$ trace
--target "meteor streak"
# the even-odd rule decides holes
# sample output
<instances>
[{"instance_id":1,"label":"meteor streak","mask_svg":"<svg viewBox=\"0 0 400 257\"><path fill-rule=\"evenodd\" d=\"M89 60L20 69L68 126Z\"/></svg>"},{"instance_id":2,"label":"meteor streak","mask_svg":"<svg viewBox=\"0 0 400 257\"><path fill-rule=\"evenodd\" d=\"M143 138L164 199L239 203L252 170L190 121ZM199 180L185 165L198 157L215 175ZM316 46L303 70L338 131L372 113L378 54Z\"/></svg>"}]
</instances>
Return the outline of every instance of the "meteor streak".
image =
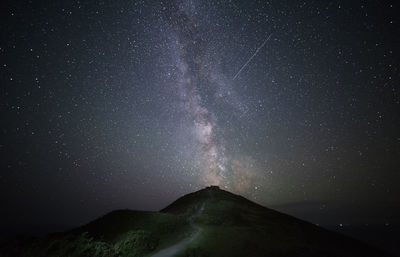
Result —
<instances>
[{"instance_id":1,"label":"meteor streak","mask_svg":"<svg viewBox=\"0 0 400 257\"><path fill-rule=\"evenodd\" d=\"M262 44L260 47L258 47L254 54L249 58L247 62L243 65L233 78L232 80L234 80L238 77L241 72L250 62L257 54L270 38L272 36L272 32Z\"/></svg>"}]
</instances>

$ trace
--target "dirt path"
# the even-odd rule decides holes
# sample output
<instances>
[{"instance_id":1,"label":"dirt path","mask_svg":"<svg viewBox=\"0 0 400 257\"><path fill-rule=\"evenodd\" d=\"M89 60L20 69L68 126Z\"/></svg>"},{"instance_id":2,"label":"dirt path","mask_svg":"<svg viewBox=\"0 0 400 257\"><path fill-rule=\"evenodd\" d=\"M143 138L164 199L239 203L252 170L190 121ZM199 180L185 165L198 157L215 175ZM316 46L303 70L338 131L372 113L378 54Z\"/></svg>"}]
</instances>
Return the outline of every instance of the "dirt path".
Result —
<instances>
[{"instance_id":1,"label":"dirt path","mask_svg":"<svg viewBox=\"0 0 400 257\"><path fill-rule=\"evenodd\" d=\"M192 228L194 229L195 233L194 233L188 238L184 239L176 244L164 249L153 255L150 257L171 257L173 256L185 248L186 246L200 235L202 231L202 228L198 226L193 223L193 219L198 216L203 212L204 208L204 203L198 212L198 213L193 216L189 219L189 222Z\"/></svg>"}]
</instances>

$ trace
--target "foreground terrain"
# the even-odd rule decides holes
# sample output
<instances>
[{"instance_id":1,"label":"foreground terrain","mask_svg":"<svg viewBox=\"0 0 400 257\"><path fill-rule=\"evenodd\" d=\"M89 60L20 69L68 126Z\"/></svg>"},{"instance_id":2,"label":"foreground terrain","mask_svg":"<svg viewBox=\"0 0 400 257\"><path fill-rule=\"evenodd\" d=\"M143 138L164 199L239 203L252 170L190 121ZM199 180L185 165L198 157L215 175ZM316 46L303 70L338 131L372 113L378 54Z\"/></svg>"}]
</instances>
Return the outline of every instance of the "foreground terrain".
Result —
<instances>
[{"instance_id":1,"label":"foreground terrain","mask_svg":"<svg viewBox=\"0 0 400 257\"><path fill-rule=\"evenodd\" d=\"M64 233L53 234L43 238L33 238L17 239L4 245L0 249L0 256L101 256L177 256L181 257L198 256L318 256L390 256L363 243L256 204L240 196L221 190L217 187L209 187L202 190L183 196L164 209L159 212L151 212L124 210L114 211L86 225Z\"/></svg>"}]
</instances>

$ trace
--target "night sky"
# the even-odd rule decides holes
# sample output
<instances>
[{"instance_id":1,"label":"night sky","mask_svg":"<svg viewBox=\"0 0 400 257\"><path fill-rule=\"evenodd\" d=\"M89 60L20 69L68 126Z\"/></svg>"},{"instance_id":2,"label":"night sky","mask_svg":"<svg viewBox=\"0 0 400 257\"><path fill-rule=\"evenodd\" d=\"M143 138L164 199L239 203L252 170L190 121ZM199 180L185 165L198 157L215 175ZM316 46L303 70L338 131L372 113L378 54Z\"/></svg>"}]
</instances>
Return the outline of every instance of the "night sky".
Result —
<instances>
[{"instance_id":1,"label":"night sky","mask_svg":"<svg viewBox=\"0 0 400 257\"><path fill-rule=\"evenodd\" d=\"M184 194L212 185L217 185L266 206L275 208L324 226L374 226L390 227L400 223L400 43L399 6L385 1L182 1L9 1L1 4L1 30L0 59L1 78L0 109L1 113L0 178L1 226L11 228L26 225L64 224L77 226L115 209L158 210Z\"/></svg>"}]
</instances>

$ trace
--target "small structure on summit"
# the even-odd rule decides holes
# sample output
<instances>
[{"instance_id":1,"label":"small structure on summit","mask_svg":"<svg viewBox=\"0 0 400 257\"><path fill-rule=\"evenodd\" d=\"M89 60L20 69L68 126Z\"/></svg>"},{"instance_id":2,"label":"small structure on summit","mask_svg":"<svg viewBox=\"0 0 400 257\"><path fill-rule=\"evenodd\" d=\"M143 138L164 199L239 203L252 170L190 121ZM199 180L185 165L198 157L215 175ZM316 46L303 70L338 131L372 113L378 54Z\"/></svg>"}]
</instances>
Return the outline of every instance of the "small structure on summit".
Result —
<instances>
[{"instance_id":1,"label":"small structure on summit","mask_svg":"<svg viewBox=\"0 0 400 257\"><path fill-rule=\"evenodd\" d=\"M219 186L215 185L211 185L211 186L206 187L207 189L212 190L219 190L220 189Z\"/></svg>"}]
</instances>

